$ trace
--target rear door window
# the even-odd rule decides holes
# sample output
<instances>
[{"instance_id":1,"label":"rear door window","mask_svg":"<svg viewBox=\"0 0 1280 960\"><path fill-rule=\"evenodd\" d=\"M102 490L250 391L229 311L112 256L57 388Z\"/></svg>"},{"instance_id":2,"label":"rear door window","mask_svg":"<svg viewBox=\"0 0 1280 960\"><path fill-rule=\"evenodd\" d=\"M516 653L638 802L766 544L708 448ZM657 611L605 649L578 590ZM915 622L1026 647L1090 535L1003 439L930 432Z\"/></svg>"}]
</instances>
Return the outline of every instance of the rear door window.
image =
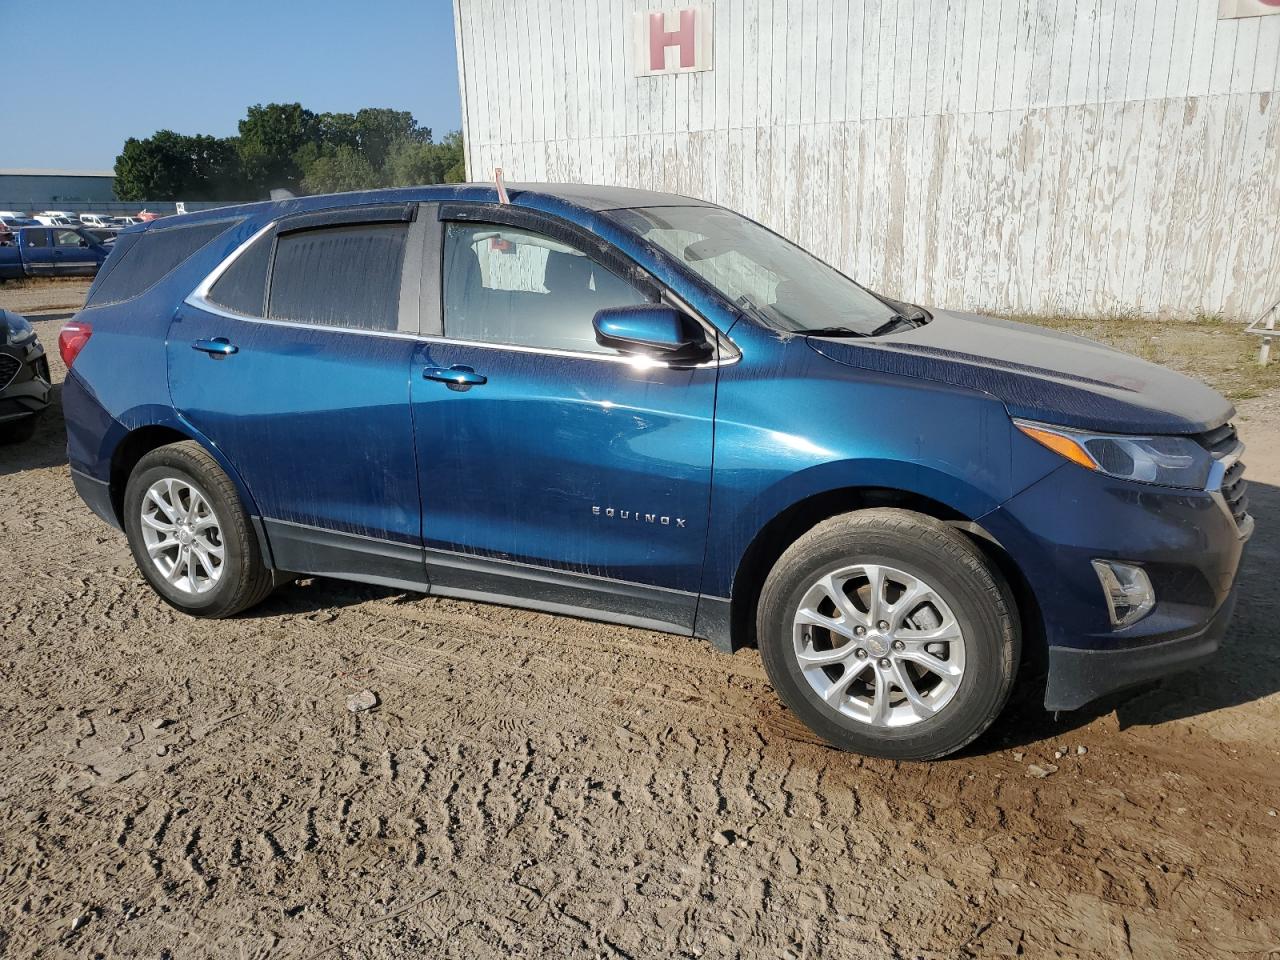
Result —
<instances>
[{"instance_id":1,"label":"rear door window","mask_svg":"<svg viewBox=\"0 0 1280 960\"><path fill-rule=\"evenodd\" d=\"M27 229L23 235L26 246L31 247L43 248L49 246L49 231L44 229Z\"/></svg>"},{"instance_id":2,"label":"rear door window","mask_svg":"<svg viewBox=\"0 0 1280 960\"><path fill-rule=\"evenodd\" d=\"M371 331L397 331L404 254L409 223L369 223L307 229L283 234L277 238L267 300L267 317L272 319Z\"/></svg>"}]
</instances>

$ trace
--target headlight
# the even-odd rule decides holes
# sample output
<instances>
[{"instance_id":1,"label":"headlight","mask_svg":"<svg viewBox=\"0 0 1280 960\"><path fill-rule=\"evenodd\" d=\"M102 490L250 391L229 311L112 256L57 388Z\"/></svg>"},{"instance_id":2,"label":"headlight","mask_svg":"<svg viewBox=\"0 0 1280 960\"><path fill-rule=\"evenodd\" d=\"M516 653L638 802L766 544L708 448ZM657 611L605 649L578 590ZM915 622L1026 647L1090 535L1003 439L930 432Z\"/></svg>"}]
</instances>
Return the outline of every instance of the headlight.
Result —
<instances>
[{"instance_id":1,"label":"headlight","mask_svg":"<svg viewBox=\"0 0 1280 960\"><path fill-rule=\"evenodd\" d=\"M10 344L17 345L25 342L34 336L34 330L26 319L19 315L10 313L7 323L0 317L0 343L4 342L4 333L6 326L8 330L7 340Z\"/></svg>"},{"instance_id":2,"label":"headlight","mask_svg":"<svg viewBox=\"0 0 1280 960\"><path fill-rule=\"evenodd\" d=\"M1185 488L1204 489L1207 485L1213 457L1202 446L1189 437L1171 436L1146 437L1087 433L1029 421L1015 420L1015 425L1021 432L1062 456L1083 467L1123 479Z\"/></svg>"}]
</instances>

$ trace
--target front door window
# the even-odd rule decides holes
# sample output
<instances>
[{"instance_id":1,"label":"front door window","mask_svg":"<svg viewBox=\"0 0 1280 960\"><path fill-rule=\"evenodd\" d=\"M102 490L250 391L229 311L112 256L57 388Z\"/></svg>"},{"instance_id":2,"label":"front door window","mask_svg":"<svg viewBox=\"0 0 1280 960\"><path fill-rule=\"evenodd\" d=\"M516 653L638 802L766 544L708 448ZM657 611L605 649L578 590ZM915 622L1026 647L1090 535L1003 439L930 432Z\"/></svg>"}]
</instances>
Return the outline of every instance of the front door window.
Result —
<instances>
[{"instance_id":1,"label":"front door window","mask_svg":"<svg viewBox=\"0 0 1280 960\"><path fill-rule=\"evenodd\" d=\"M616 353L596 342L592 320L599 309L644 303L647 299L641 292L575 247L533 232L506 226L449 222L445 232L444 333L451 339L585 353Z\"/></svg>"}]
</instances>

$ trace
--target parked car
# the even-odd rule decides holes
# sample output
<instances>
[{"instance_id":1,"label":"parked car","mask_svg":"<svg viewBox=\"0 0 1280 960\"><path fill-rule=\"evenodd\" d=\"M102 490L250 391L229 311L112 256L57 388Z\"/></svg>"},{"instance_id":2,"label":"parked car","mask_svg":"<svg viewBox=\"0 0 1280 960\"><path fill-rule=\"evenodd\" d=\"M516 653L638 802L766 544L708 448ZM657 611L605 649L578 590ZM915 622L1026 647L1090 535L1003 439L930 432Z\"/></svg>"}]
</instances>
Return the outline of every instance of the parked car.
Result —
<instances>
[{"instance_id":1,"label":"parked car","mask_svg":"<svg viewBox=\"0 0 1280 960\"><path fill-rule=\"evenodd\" d=\"M0 282L27 276L94 276L110 253L110 245L104 243L84 228L62 227L20 227L16 235L16 242L0 247Z\"/></svg>"},{"instance_id":2,"label":"parked car","mask_svg":"<svg viewBox=\"0 0 1280 960\"><path fill-rule=\"evenodd\" d=\"M102 215L90 213L81 213L78 218L78 223L86 227L99 228L114 227L118 226L113 217L106 215Z\"/></svg>"},{"instance_id":3,"label":"parked car","mask_svg":"<svg viewBox=\"0 0 1280 960\"><path fill-rule=\"evenodd\" d=\"M139 218L132 216L118 216L113 218L118 226L122 227L131 226L143 222Z\"/></svg>"},{"instance_id":4,"label":"parked car","mask_svg":"<svg viewBox=\"0 0 1280 960\"><path fill-rule=\"evenodd\" d=\"M39 415L47 408L51 391L49 366L44 350L36 334L25 318L8 310L0 309L0 444L28 439L34 433Z\"/></svg>"},{"instance_id":5,"label":"parked car","mask_svg":"<svg viewBox=\"0 0 1280 960\"><path fill-rule=\"evenodd\" d=\"M703 201L632 189L562 185L512 189L509 204L484 186L441 187L293 199L172 218L121 235L82 312L61 331L69 461L76 489L97 514L125 531L140 572L166 602L193 616L225 617L250 608L294 575L323 575L590 617L706 638L722 650L757 645L774 689L813 731L839 747L895 758L935 758L968 744L1000 713L1028 648L1048 657L1047 709L1073 709L1110 691L1213 659L1231 615L1239 558L1252 529L1231 404L1199 382L1083 339L976 315L918 307L871 292L758 223Z\"/></svg>"},{"instance_id":6,"label":"parked car","mask_svg":"<svg viewBox=\"0 0 1280 960\"><path fill-rule=\"evenodd\" d=\"M143 209L134 219L137 222L148 223L154 220L162 218L162 214L155 213Z\"/></svg>"},{"instance_id":7,"label":"parked car","mask_svg":"<svg viewBox=\"0 0 1280 960\"><path fill-rule=\"evenodd\" d=\"M40 213L34 214L33 217L39 224L49 226L77 226L80 222L77 214L69 211L46 210Z\"/></svg>"}]
</instances>

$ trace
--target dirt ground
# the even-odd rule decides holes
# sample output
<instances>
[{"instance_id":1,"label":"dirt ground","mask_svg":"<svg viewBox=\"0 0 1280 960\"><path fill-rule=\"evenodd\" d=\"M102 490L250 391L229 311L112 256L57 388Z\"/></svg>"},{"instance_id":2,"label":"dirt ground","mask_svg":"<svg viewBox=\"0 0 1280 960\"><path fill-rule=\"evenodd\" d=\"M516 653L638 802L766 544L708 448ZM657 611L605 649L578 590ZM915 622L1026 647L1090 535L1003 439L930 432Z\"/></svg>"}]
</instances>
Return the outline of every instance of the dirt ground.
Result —
<instances>
[{"instance_id":1,"label":"dirt ground","mask_svg":"<svg viewBox=\"0 0 1280 960\"><path fill-rule=\"evenodd\" d=\"M1280 957L1280 646L1277 639L1280 478L1280 392L1270 390L1239 403L1258 529L1248 553L1237 617L1217 665L1055 720L1024 690L988 734L960 756L931 764L899 764L844 755L815 742L775 700L755 651L718 655L698 640L318 579L282 589L258 610L224 623L185 619L160 602L137 575L123 539L77 500L66 468L61 410L54 407L34 441L0 453L0 956L313 958L454 957L1141 957ZM30 312L61 381L55 334L84 284L0 288L0 305ZM347 711L348 695L373 689L381 704L365 714ZM1043 780L1029 774L1031 763L1058 767Z\"/></svg>"}]
</instances>

